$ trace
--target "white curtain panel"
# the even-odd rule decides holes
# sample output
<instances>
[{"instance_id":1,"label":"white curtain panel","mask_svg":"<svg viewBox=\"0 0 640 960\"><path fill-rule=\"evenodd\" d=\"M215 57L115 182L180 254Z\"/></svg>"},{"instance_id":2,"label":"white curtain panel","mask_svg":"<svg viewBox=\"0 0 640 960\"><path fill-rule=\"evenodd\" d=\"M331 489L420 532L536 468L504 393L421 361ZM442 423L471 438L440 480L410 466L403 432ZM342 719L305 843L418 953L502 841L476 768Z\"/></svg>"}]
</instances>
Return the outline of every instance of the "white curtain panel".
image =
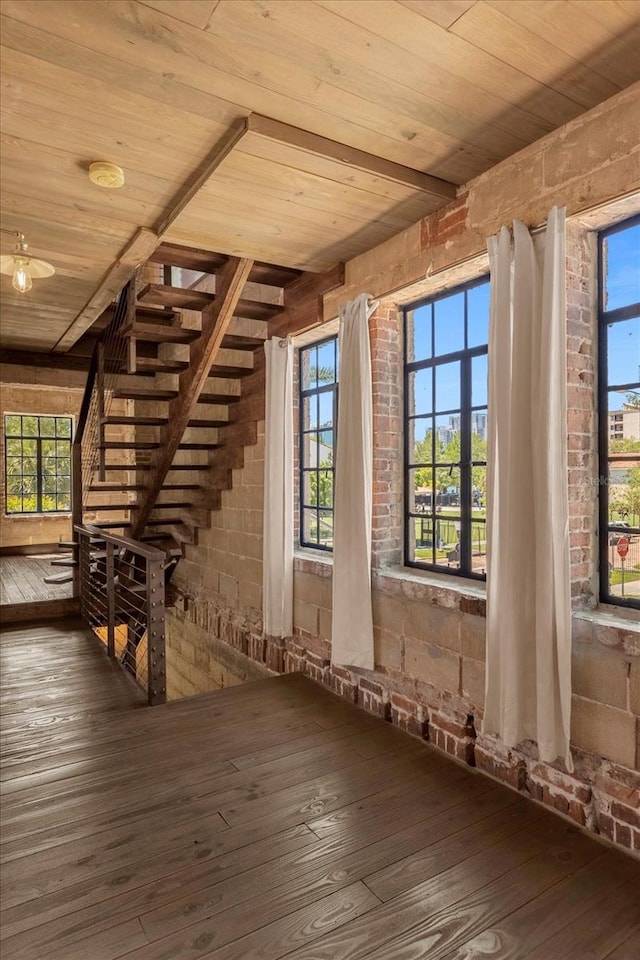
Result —
<instances>
[{"instance_id":1,"label":"white curtain panel","mask_svg":"<svg viewBox=\"0 0 640 960\"><path fill-rule=\"evenodd\" d=\"M491 315L489 345L489 421L487 499L488 512L487 663L484 733L497 733L508 747L528 738L537 742L541 760L551 762L562 757L568 769L573 770L570 745L571 665L571 608L566 431L565 209L552 208L545 231L533 237L523 223L514 222L513 244L507 227L488 241L491 272Z\"/></svg>"},{"instance_id":2,"label":"white curtain panel","mask_svg":"<svg viewBox=\"0 0 640 960\"><path fill-rule=\"evenodd\" d=\"M266 403L263 549L263 622L265 635L280 637L290 636L293 631L293 345L291 341L273 338L265 343L266 365Z\"/></svg>"},{"instance_id":3,"label":"white curtain panel","mask_svg":"<svg viewBox=\"0 0 640 960\"><path fill-rule=\"evenodd\" d=\"M373 627L371 595L372 455L372 438L373 434L371 361L368 321L376 306L367 294L363 294L340 308L338 417L335 462L332 618L332 663L370 669L374 668Z\"/></svg>"}]
</instances>

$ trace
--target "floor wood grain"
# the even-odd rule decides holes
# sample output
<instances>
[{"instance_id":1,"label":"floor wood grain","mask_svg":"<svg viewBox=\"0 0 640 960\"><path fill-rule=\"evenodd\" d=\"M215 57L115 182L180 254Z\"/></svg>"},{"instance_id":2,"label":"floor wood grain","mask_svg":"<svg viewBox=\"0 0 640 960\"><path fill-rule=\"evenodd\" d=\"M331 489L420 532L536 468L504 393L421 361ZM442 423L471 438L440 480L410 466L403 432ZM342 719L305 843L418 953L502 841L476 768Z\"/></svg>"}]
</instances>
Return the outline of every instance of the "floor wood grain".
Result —
<instances>
[{"instance_id":1,"label":"floor wood grain","mask_svg":"<svg viewBox=\"0 0 640 960\"><path fill-rule=\"evenodd\" d=\"M0 632L2 746L1 949L3 960L388 960L637 960L640 955L640 863L591 839L554 814L339 699L299 674L264 680L153 708L146 707L141 694L77 620L7 628Z\"/></svg>"}]
</instances>

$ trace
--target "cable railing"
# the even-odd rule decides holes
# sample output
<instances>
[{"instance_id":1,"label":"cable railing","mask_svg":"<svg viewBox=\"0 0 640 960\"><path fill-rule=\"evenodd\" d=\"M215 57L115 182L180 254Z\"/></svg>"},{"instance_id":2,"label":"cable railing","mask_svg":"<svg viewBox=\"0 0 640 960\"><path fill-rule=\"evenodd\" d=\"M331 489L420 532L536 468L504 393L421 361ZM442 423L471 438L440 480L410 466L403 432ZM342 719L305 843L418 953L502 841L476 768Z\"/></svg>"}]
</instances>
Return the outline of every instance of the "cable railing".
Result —
<instances>
[{"instance_id":1,"label":"cable railing","mask_svg":"<svg viewBox=\"0 0 640 960\"><path fill-rule=\"evenodd\" d=\"M113 315L92 353L85 389L72 446L72 521L74 527L83 523L86 495L96 475L103 479L105 474L105 450L104 446L105 420L109 412L117 379L123 368L127 347L126 338L121 335L122 328L135 304L135 278L122 289L117 299ZM75 595L79 593L77 566L74 579Z\"/></svg>"},{"instance_id":2,"label":"cable railing","mask_svg":"<svg viewBox=\"0 0 640 960\"><path fill-rule=\"evenodd\" d=\"M79 545L79 587L81 614L106 647L109 655L117 661L146 693L150 706L166 701L165 621L165 576L166 555L164 551L127 538L113 535L87 524L74 526L74 533Z\"/></svg>"},{"instance_id":3,"label":"cable railing","mask_svg":"<svg viewBox=\"0 0 640 960\"><path fill-rule=\"evenodd\" d=\"M109 416L113 400L113 394L118 378L124 369L128 345L127 339L121 335L121 331L130 313L131 307L135 302L135 281L131 281L122 289L116 303L113 317L103 333L94 350L95 361L94 376L87 384L91 391L87 414L87 419L82 440L82 488L86 491L96 475L101 480L105 480L105 418Z\"/></svg>"}]
</instances>

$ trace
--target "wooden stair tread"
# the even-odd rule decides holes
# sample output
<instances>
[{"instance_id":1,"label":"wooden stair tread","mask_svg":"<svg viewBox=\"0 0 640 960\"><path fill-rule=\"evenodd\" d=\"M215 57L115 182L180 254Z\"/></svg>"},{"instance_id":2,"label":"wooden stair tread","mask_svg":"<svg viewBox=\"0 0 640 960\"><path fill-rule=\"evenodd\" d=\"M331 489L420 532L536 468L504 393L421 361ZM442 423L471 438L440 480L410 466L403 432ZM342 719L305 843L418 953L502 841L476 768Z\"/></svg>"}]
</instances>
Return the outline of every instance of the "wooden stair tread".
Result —
<instances>
[{"instance_id":1,"label":"wooden stair tread","mask_svg":"<svg viewBox=\"0 0 640 960\"><path fill-rule=\"evenodd\" d=\"M121 332L123 337L132 337L141 341L156 343L168 343L189 344L200 336L199 330L148 322L135 322L123 328Z\"/></svg>"},{"instance_id":2,"label":"wooden stair tread","mask_svg":"<svg viewBox=\"0 0 640 960\"><path fill-rule=\"evenodd\" d=\"M139 464L106 464L105 466L105 470L115 472L121 471L136 472L144 471L149 469L149 463Z\"/></svg>"},{"instance_id":3,"label":"wooden stair tread","mask_svg":"<svg viewBox=\"0 0 640 960\"><path fill-rule=\"evenodd\" d=\"M127 528L133 525L127 521L96 521L91 521L91 527L93 527L107 530L110 529Z\"/></svg>"},{"instance_id":4,"label":"wooden stair tread","mask_svg":"<svg viewBox=\"0 0 640 960\"><path fill-rule=\"evenodd\" d=\"M105 441L96 445L99 449L112 450L150 450L160 448L160 443L155 441Z\"/></svg>"},{"instance_id":5,"label":"wooden stair tread","mask_svg":"<svg viewBox=\"0 0 640 960\"><path fill-rule=\"evenodd\" d=\"M150 427L167 425L169 422L169 417L149 417L127 416L110 416L103 418L102 422L106 425L115 425L146 426ZM219 420L196 418L189 421L188 427L213 428L217 428L229 425L229 420Z\"/></svg>"},{"instance_id":6,"label":"wooden stair tread","mask_svg":"<svg viewBox=\"0 0 640 960\"><path fill-rule=\"evenodd\" d=\"M50 560L51 566L74 567L78 567L78 560L71 557L61 557Z\"/></svg>"},{"instance_id":7,"label":"wooden stair tread","mask_svg":"<svg viewBox=\"0 0 640 960\"><path fill-rule=\"evenodd\" d=\"M212 443L184 442L179 445L179 450L208 450L217 449L222 445L218 443Z\"/></svg>"},{"instance_id":8,"label":"wooden stair tread","mask_svg":"<svg viewBox=\"0 0 640 960\"><path fill-rule=\"evenodd\" d=\"M64 571L66 572L48 575L43 578L45 584L61 584L71 582L75 575L69 571Z\"/></svg>"},{"instance_id":9,"label":"wooden stair tread","mask_svg":"<svg viewBox=\"0 0 640 960\"><path fill-rule=\"evenodd\" d=\"M162 489L165 490L200 490L202 485L194 483L164 483Z\"/></svg>"},{"instance_id":10,"label":"wooden stair tread","mask_svg":"<svg viewBox=\"0 0 640 960\"><path fill-rule=\"evenodd\" d=\"M206 393L201 393L198 399L198 403L213 404L223 405L236 403L241 399L240 395L233 394L213 393L208 392Z\"/></svg>"},{"instance_id":11,"label":"wooden stair tread","mask_svg":"<svg viewBox=\"0 0 640 960\"><path fill-rule=\"evenodd\" d=\"M130 491L134 492L144 489L143 484L109 483L100 484L96 483L89 486L88 492L93 493L98 492L126 492Z\"/></svg>"},{"instance_id":12,"label":"wooden stair tread","mask_svg":"<svg viewBox=\"0 0 640 960\"><path fill-rule=\"evenodd\" d=\"M158 401L168 401L177 398L178 394L178 390L168 390L148 388L138 388L134 387L128 388L127 387L115 389L112 396L116 399L128 399L144 401L148 400L153 402Z\"/></svg>"},{"instance_id":13,"label":"wooden stair tread","mask_svg":"<svg viewBox=\"0 0 640 960\"><path fill-rule=\"evenodd\" d=\"M149 373L178 373L186 370L189 366L188 361L167 360L151 357L137 357L136 364L137 371L145 371Z\"/></svg>"},{"instance_id":14,"label":"wooden stair tread","mask_svg":"<svg viewBox=\"0 0 640 960\"><path fill-rule=\"evenodd\" d=\"M84 504L84 510L89 513L97 512L116 511L116 510L127 511L135 508L135 503L112 503L94 504Z\"/></svg>"},{"instance_id":15,"label":"wooden stair tread","mask_svg":"<svg viewBox=\"0 0 640 960\"><path fill-rule=\"evenodd\" d=\"M169 422L167 417L122 416L105 416L101 421L103 425L121 425L144 426L161 426Z\"/></svg>"},{"instance_id":16,"label":"wooden stair tread","mask_svg":"<svg viewBox=\"0 0 640 960\"><path fill-rule=\"evenodd\" d=\"M209 373L209 377L224 379L234 379L243 377L255 373L254 369L250 367L237 367L226 365L218 365L214 362Z\"/></svg>"},{"instance_id":17,"label":"wooden stair tread","mask_svg":"<svg viewBox=\"0 0 640 960\"><path fill-rule=\"evenodd\" d=\"M183 502L158 502L154 505L153 510L180 509L189 509L194 505L188 501Z\"/></svg>"},{"instance_id":18,"label":"wooden stair tread","mask_svg":"<svg viewBox=\"0 0 640 960\"><path fill-rule=\"evenodd\" d=\"M223 337L221 345L223 348L243 350L256 350L264 345L266 338L251 337L234 334L227 334Z\"/></svg>"},{"instance_id":19,"label":"wooden stair tread","mask_svg":"<svg viewBox=\"0 0 640 960\"><path fill-rule=\"evenodd\" d=\"M174 518L151 518L147 520L145 527L166 526L179 526L184 524L184 519L180 517Z\"/></svg>"},{"instance_id":20,"label":"wooden stair tread","mask_svg":"<svg viewBox=\"0 0 640 960\"><path fill-rule=\"evenodd\" d=\"M160 305L180 309L190 309L198 311L202 311L214 304L216 295L202 291L159 284L149 284L138 293L138 303ZM270 319L282 311L283 307L279 304L268 303L240 298L234 312L234 316L259 320L266 320Z\"/></svg>"},{"instance_id":21,"label":"wooden stair tread","mask_svg":"<svg viewBox=\"0 0 640 960\"><path fill-rule=\"evenodd\" d=\"M136 320L140 320L148 322L164 324L172 324L178 315L178 314L172 311L168 311L156 306L145 306L138 304L136 307ZM115 311L114 305L109 305L104 312L103 316L112 318Z\"/></svg>"}]
</instances>

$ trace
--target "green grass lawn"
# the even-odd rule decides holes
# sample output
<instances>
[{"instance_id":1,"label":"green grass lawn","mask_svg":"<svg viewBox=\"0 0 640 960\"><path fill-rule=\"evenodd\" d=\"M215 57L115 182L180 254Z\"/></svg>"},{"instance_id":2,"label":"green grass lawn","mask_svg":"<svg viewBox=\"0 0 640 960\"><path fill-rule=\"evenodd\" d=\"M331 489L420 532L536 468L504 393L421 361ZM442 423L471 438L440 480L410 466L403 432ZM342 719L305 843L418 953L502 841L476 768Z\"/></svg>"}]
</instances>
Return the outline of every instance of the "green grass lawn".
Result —
<instances>
[{"instance_id":1,"label":"green grass lawn","mask_svg":"<svg viewBox=\"0 0 640 960\"><path fill-rule=\"evenodd\" d=\"M636 568L632 568L630 569L625 569L624 574L624 584L640 580L640 569ZM622 570L611 570L609 576L609 581L611 586L622 584Z\"/></svg>"}]
</instances>

